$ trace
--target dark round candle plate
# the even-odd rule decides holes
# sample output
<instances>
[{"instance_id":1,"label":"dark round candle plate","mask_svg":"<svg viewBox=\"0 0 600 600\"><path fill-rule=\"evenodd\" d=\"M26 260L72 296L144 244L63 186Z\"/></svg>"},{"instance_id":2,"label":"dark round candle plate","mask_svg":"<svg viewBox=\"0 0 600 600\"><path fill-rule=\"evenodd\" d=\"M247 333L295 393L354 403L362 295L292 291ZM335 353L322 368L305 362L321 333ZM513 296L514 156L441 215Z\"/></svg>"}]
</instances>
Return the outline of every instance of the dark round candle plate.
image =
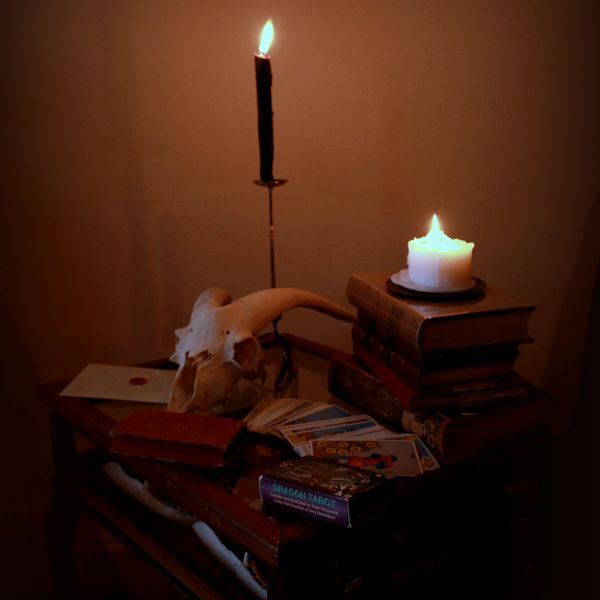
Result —
<instances>
[{"instance_id":1,"label":"dark round candle plate","mask_svg":"<svg viewBox=\"0 0 600 600\"><path fill-rule=\"evenodd\" d=\"M442 302L447 301L459 300L471 298L481 294L484 290L487 284L481 279L472 276L473 282L473 286L464 290L443 292L428 292L415 290L395 283L389 278L386 282L386 288L393 294L417 300L438 301Z\"/></svg>"}]
</instances>

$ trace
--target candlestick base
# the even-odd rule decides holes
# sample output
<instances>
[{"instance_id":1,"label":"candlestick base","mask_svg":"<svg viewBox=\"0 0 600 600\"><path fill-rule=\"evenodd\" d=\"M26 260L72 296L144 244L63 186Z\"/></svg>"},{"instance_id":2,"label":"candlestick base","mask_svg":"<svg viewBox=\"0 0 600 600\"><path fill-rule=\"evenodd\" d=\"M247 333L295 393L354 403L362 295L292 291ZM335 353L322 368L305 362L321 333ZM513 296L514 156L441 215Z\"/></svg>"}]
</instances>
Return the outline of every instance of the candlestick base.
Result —
<instances>
[{"instance_id":1,"label":"candlestick base","mask_svg":"<svg viewBox=\"0 0 600 600\"><path fill-rule=\"evenodd\" d=\"M399 283L397 277L394 276L386 281L386 286L389 291L394 294L417 300L437 301L441 302L459 300L470 298L474 297L483 293L487 284L481 279L472 276L473 283L471 287L462 290L430 291L426 291L422 288L418 289L415 287L408 287ZM395 282L392 278L396 279Z\"/></svg>"}]
</instances>

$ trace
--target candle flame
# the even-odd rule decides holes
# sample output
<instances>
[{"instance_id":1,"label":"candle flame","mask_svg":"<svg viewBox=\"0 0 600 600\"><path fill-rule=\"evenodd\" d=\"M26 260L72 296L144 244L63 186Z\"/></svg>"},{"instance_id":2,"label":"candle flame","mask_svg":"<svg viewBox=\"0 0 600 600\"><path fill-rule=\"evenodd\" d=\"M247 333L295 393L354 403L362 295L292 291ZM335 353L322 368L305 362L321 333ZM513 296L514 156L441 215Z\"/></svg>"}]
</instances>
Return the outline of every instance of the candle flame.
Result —
<instances>
[{"instance_id":1,"label":"candle flame","mask_svg":"<svg viewBox=\"0 0 600 600\"><path fill-rule=\"evenodd\" d=\"M409 242L409 248L413 247L428 251L432 250L438 252L462 252L463 248L468 247L472 249L474 247L474 243L457 239L453 239L446 235L440 226L437 216L434 213L431 223L431 227L429 232L424 237L416 238Z\"/></svg>"},{"instance_id":2,"label":"candle flame","mask_svg":"<svg viewBox=\"0 0 600 600\"><path fill-rule=\"evenodd\" d=\"M440 227L439 221L435 212L432 218L430 230L424 239L427 244L430 244L441 250L447 250L451 248L453 244L453 242L444 232Z\"/></svg>"},{"instance_id":3,"label":"candle flame","mask_svg":"<svg viewBox=\"0 0 600 600\"><path fill-rule=\"evenodd\" d=\"M274 34L274 30L272 22L270 18L265 24L263 28L260 40L259 49L259 54L263 56L267 56L270 47L273 40Z\"/></svg>"}]
</instances>

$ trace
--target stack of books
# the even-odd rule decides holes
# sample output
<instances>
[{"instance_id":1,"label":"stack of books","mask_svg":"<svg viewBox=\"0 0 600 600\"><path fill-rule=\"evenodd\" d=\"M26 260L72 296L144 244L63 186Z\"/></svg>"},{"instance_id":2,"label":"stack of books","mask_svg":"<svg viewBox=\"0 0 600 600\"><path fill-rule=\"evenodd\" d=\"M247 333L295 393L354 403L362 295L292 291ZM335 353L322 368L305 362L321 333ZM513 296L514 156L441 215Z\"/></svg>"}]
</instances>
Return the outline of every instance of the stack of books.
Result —
<instances>
[{"instance_id":1,"label":"stack of books","mask_svg":"<svg viewBox=\"0 0 600 600\"><path fill-rule=\"evenodd\" d=\"M352 331L355 362L336 358L330 367L329 384L331 393L360 406L374 416L398 424L419 435L440 451L443 459L452 460L525 433L540 425L542 403L539 392L514 369L521 345L533 341L528 332L528 325L534 306L517 302L507 294L489 286L480 294L467 299L438 301L397 296L386 285L391 273L356 273L351 276L347 288L347 299L357 310L357 322Z\"/></svg>"}]
</instances>

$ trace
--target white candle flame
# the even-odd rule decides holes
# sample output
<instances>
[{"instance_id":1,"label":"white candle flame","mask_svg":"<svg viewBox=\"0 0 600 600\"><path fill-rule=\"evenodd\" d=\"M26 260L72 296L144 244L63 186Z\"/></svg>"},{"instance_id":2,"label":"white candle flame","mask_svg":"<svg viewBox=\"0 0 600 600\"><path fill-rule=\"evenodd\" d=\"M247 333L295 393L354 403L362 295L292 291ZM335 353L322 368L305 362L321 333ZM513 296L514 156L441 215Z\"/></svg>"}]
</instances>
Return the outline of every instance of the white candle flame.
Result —
<instances>
[{"instance_id":1,"label":"white candle flame","mask_svg":"<svg viewBox=\"0 0 600 600\"><path fill-rule=\"evenodd\" d=\"M449 250L457 246L452 239L447 236L441 228L436 214L434 213L431 224L431 228L427 235L423 239L425 244L429 246L434 246L441 250Z\"/></svg>"},{"instance_id":2,"label":"white candle flame","mask_svg":"<svg viewBox=\"0 0 600 600\"><path fill-rule=\"evenodd\" d=\"M274 29L272 21L268 19L263 28L260 40L259 49L259 54L263 56L267 56L270 47L273 40L274 34Z\"/></svg>"}]
</instances>

